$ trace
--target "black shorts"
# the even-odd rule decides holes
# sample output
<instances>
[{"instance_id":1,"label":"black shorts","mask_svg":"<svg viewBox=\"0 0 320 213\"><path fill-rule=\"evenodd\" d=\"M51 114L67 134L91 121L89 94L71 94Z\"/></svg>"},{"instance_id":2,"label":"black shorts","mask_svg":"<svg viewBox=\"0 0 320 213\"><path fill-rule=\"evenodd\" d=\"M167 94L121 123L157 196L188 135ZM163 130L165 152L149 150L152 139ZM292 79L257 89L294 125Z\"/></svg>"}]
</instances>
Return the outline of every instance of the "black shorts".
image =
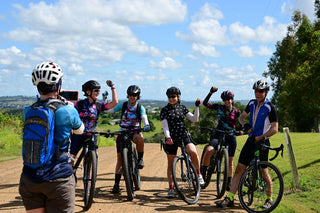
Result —
<instances>
[{"instance_id":1,"label":"black shorts","mask_svg":"<svg viewBox=\"0 0 320 213\"><path fill-rule=\"evenodd\" d=\"M235 135L226 135L225 138L225 143L224 145L228 144L228 151L229 157L234 157L234 156L236 149L237 146L236 137ZM211 139L209 143L210 146L214 147L215 150L217 150L218 141L220 133L221 135L222 133L217 132Z\"/></svg>"},{"instance_id":2,"label":"black shorts","mask_svg":"<svg viewBox=\"0 0 320 213\"><path fill-rule=\"evenodd\" d=\"M254 157L254 153L256 149L257 144L256 146L255 137L253 136L249 136L241 151L239 158L239 163L243 164L246 166L248 166L253 159ZM269 148L265 150L260 150L260 161L268 161ZM270 146L270 142L269 139L267 139L263 142L268 146Z\"/></svg>"},{"instance_id":3,"label":"black shorts","mask_svg":"<svg viewBox=\"0 0 320 213\"><path fill-rule=\"evenodd\" d=\"M177 155L177 151L179 146L179 140L180 142L182 141L186 147L188 145L186 144L192 143L192 142L189 137L186 137L182 139L173 139L173 143L175 143L171 145L165 144L164 143L164 148L165 152L169 155Z\"/></svg>"}]
</instances>

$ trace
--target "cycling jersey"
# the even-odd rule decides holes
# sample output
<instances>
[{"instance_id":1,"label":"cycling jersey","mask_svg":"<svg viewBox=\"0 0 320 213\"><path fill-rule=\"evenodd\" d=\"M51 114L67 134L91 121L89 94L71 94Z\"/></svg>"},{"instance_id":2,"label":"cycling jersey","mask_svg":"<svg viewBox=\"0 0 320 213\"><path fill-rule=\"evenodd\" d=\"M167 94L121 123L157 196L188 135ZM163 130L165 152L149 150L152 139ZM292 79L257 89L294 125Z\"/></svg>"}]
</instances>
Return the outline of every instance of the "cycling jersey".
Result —
<instances>
[{"instance_id":1,"label":"cycling jersey","mask_svg":"<svg viewBox=\"0 0 320 213\"><path fill-rule=\"evenodd\" d=\"M252 135L258 136L262 135L270 129L270 123L278 121L277 112L275 107L267 98L266 101L262 104L258 110L257 116L256 113L255 115L258 105L258 104L257 100L251 100L246 107L245 110L246 113L250 113L250 117L249 122L252 127L253 127L253 131L248 135Z\"/></svg>"},{"instance_id":2,"label":"cycling jersey","mask_svg":"<svg viewBox=\"0 0 320 213\"><path fill-rule=\"evenodd\" d=\"M189 112L189 111L184 105L178 104L174 108L172 105L168 104L163 108L162 109L160 113L160 120L164 120L165 119L167 120L171 138L172 138L174 142L175 139L183 139L187 134L187 129L184 122L185 118L185 117Z\"/></svg>"},{"instance_id":3,"label":"cycling jersey","mask_svg":"<svg viewBox=\"0 0 320 213\"><path fill-rule=\"evenodd\" d=\"M78 110L79 114L79 115L85 127L85 131L96 131L97 126L97 122L99 114L99 113L105 110L107 110L108 103L98 102L91 102L87 99L84 99L80 110L79 107L79 102L81 101L75 102L77 103L73 106ZM99 107L97 107L97 104L99 104Z\"/></svg>"},{"instance_id":4,"label":"cycling jersey","mask_svg":"<svg viewBox=\"0 0 320 213\"><path fill-rule=\"evenodd\" d=\"M51 180L59 178L63 178L72 175L73 171L69 161L70 161L69 157L64 155L59 157L61 159L53 159L50 163L43 167L37 169L33 169L29 167L23 166L23 173L33 180L40 182ZM78 129L81 125L81 121L79 117L78 113L75 108L68 105L66 105L59 108L55 111L55 126L54 141L58 144L63 141L67 140L70 136L72 129ZM70 142L68 141L59 147L61 153L68 153L70 146ZM23 121L25 121L25 117L27 112L31 109L31 106L25 108L22 115ZM39 102L44 105L48 102Z\"/></svg>"},{"instance_id":5,"label":"cycling jersey","mask_svg":"<svg viewBox=\"0 0 320 213\"><path fill-rule=\"evenodd\" d=\"M129 126L133 127L134 126L139 127L140 125L140 120L139 120L136 112L138 103L137 102L134 106L130 106L130 104L127 104L127 108L125 110L121 119L121 121L120 126L125 127L129 127ZM123 103L119 103L121 104L118 104L113 108L114 112L122 111ZM140 115L143 116L143 115L147 115L146 112L145 108L141 105Z\"/></svg>"},{"instance_id":6,"label":"cycling jersey","mask_svg":"<svg viewBox=\"0 0 320 213\"><path fill-rule=\"evenodd\" d=\"M217 110L218 114L218 129L223 130L232 130L235 128L236 124L237 121L241 113L242 112L238 109L234 107L232 107L231 111L225 107L227 106L223 104L212 104L208 103L207 108Z\"/></svg>"}]
</instances>

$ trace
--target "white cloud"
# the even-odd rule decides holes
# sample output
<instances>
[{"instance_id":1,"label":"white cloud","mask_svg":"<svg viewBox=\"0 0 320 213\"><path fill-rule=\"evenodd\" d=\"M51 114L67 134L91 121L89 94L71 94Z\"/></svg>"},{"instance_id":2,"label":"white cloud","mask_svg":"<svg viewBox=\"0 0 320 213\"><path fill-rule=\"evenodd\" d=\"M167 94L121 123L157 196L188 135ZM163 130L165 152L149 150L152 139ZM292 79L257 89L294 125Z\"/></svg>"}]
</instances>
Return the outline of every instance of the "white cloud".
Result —
<instances>
[{"instance_id":1,"label":"white cloud","mask_svg":"<svg viewBox=\"0 0 320 213\"><path fill-rule=\"evenodd\" d=\"M150 62L150 67L154 68L167 69L173 70L182 67L182 65L181 64L177 62L173 59L169 57L164 57L162 61L158 62L156 62L152 60Z\"/></svg>"},{"instance_id":2,"label":"white cloud","mask_svg":"<svg viewBox=\"0 0 320 213\"><path fill-rule=\"evenodd\" d=\"M217 51L216 50L214 46L210 46L201 44L193 43L192 46L192 51L197 54L204 56L215 57L219 57L220 55L221 54Z\"/></svg>"},{"instance_id":3,"label":"white cloud","mask_svg":"<svg viewBox=\"0 0 320 213\"><path fill-rule=\"evenodd\" d=\"M205 3L205 5L201 8L199 12L195 14L192 18L193 20L210 19L223 19L224 17L222 12L214 7L214 5L209 3Z\"/></svg>"},{"instance_id":4,"label":"white cloud","mask_svg":"<svg viewBox=\"0 0 320 213\"><path fill-rule=\"evenodd\" d=\"M245 26L238 22L231 24L229 28L231 33L233 34L234 39L241 42L242 43L247 43L252 40L260 43L275 42L282 39L286 34L287 30L287 25L279 23L277 23L275 19L271 17L267 16L266 16L263 23L255 29L250 28L249 26Z\"/></svg>"},{"instance_id":5,"label":"white cloud","mask_svg":"<svg viewBox=\"0 0 320 213\"><path fill-rule=\"evenodd\" d=\"M257 52L258 55L265 56L271 56L273 52L272 49L266 46L260 46L258 51Z\"/></svg>"},{"instance_id":6,"label":"white cloud","mask_svg":"<svg viewBox=\"0 0 320 213\"><path fill-rule=\"evenodd\" d=\"M238 56L242 57L249 58L254 56L254 53L251 47L247 46L242 46L237 49L235 49L235 51L238 55Z\"/></svg>"},{"instance_id":7,"label":"white cloud","mask_svg":"<svg viewBox=\"0 0 320 213\"><path fill-rule=\"evenodd\" d=\"M301 11L308 16L309 19L314 20L316 19L314 8L314 0L288 0L282 4L281 11L282 13L292 15L295 10L297 10Z\"/></svg>"},{"instance_id":8,"label":"white cloud","mask_svg":"<svg viewBox=\"0 0 320 213\"><path fill-rule=\"evenodd\" d=\"M203 66L207 68L213 68L213 69L221 67L217 64L215 63L213 63L203 62Z\"/></svg>"}]
</instances>

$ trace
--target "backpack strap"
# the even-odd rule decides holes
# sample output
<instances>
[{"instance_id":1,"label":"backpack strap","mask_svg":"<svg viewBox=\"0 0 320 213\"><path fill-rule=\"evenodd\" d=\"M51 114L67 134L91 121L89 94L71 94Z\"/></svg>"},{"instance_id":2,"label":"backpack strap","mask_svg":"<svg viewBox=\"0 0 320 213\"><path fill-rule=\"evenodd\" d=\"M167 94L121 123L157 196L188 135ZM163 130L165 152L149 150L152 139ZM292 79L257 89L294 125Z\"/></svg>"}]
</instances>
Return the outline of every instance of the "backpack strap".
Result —
<instances>
[{"instance_id":1,"label":"backpack strap","mask_svg":"<svg viewBox=\"0 0 320 213\"><path fill-rule=\"evenodd\" d=\"M140 127L141 125L141 105L139 102L137 105L136 111L137 117L140 123ZM121 120L123 116L126 109L127 109L128 105L128 101L127 101L123 103L122 107Z\"/></svg>"}]
</instances>

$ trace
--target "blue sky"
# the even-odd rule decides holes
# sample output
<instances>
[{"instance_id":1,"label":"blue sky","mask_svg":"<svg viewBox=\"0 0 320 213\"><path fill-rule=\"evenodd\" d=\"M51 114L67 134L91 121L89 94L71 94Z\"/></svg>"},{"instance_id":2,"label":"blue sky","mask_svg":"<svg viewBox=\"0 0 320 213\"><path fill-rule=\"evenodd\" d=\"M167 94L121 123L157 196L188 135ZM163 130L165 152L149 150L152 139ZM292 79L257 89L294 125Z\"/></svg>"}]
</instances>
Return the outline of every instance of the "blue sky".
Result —
<instances>
[{"instance_id":1,"label":"blue sky","mask_svg":"<svg viewBox=\"0 0 320 213\"><path fill-rule=\"evenodd\" d=\"M180 0L58 0L36 1L12 0L1 1L0 14L0 96L23 95L33 96L37 94L36 88L32 85L31 74L33 67L41 62L50 60L59 64L64 72L63 89L81 91L81 86L85 81L93 79L99 81L103 90L109 90L104 82L109 79L114 81L119 99L125 99L127 86L134 84L140 86L142 99L166 100L165 91L169 86L178 86L182 93L182 100L194 100L198 97L204 99L212 85L219 87L218 94L213 95L212 100L219 100L221 91L228 90L234 91L236 100L247 100L253 98L252 86L255 81L262 78L262 74L267 68L267 63L275 50L276 41L281 41L285 35L294 10L298 9L314 20L314 0L217 0L213 1L195 0L184 1Z\"/></svg>"}]
</instances>

